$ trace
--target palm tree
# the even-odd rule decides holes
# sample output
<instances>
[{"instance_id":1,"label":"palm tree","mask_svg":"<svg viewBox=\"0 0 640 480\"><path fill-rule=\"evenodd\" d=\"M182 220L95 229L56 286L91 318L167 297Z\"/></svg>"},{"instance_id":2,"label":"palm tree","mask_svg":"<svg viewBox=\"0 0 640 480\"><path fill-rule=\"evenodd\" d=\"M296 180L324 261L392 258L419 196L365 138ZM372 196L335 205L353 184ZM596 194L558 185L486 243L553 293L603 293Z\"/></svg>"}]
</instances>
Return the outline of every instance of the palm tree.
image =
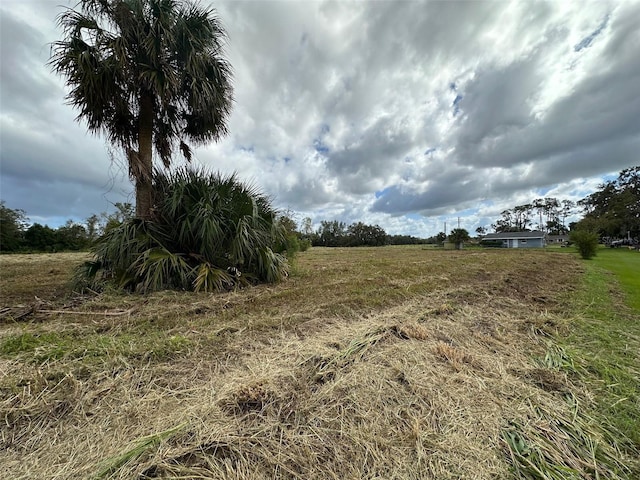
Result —
<instances>
[{"instance_id":1,"label":"palm tree","mask_svg":"<svg viewBox=\"0 0 640 480\"><path fill-rule=\"evenodd\" d=\"M180 0L80 0L79 10L68 9L57 18L64 31L64 39L54 43L50 63L55 72L64 76L71 90L67 97L69 103L80 110L77 120L85 120L91 133L103 132L113 145L122 149L126 155L130 175L135 182L136 196L136 217L147 220L152 216L152 201L153 149L166 168L178 148L188 161L192 155L189 144L200 145L219 139L227 133L226 123L232 104L231 68L223 55L224 31L211 8L205 8Z\"/></svg>"},{"instance_id":2,"label":"palm tree","mask_svg":"<svg viewBox=\"0 0 640 480\"><path fill-rule=\"evenodd\" d=\"M77 288L101 288L106 280L117 286L141 292L170 288L200 291L215 291L262 282L277 282L287 275L288 265L286 257L273 250L284 241L284 229L278 218L278 212L272 207L270 199L253 186L242 182L235 175L225 176L204 171L184 168L167 173L156 170L153 178L154 206L156 210L153 221L129 220L107 231L93 246L94 258L81 267L76 276Z\"/></svg>"}]
</instances>

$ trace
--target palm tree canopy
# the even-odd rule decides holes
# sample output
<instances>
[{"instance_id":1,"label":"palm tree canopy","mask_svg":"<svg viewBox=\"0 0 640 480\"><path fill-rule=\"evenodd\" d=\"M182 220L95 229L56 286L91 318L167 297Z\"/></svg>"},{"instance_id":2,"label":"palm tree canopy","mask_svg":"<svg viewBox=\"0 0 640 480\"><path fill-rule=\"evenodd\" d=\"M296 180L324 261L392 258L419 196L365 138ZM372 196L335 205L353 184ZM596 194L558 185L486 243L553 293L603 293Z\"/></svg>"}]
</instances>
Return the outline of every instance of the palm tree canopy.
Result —
<instances>
[{"instance_id":1,"label":"palm tree canopy","mask_svg":"<svg viewBox=\"0 0 640 480\"><path fill-rule=\"evenodd\" d=\"M80 110L78 119L86 121L91 132L104 132L111 143L124 149L128 156L132 176L137 178L136 161L143 137L151 135L154 150L167 167L173 153L178 147L188 160L192 157L189 144L199 145L216 140L227 133L226 123L232 104L231 68L223 55L225 33L218 21L212 8L205 8L180 0L81 0L78 10L68 9L57 18L64 31L64 39L54 43L51 64L54 71L66 77L71 90L67 97L69 103ZM145 124L150 132L145 134Z\"/></svg>"}]
</instances>

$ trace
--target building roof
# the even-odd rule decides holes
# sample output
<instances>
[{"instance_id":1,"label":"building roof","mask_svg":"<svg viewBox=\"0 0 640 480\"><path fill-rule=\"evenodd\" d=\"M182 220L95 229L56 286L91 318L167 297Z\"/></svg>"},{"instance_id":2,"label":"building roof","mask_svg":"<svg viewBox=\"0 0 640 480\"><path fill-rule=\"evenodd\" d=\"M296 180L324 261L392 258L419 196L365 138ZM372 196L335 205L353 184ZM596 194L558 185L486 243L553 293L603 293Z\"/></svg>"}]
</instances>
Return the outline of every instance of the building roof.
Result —
<instances>
[{"instance_id":1,"label":"building roof","mask_svg":"<svg viewBox=\"0 0 640 480\"><path fill-rule=\"evenodd\" d=\"M541 231L529 231L525 232L512 232L494 233L485 235L481 240L497 240L520 239L532 239L543 238L545 237L545 233Z\"/></svg>"}]
</instances>

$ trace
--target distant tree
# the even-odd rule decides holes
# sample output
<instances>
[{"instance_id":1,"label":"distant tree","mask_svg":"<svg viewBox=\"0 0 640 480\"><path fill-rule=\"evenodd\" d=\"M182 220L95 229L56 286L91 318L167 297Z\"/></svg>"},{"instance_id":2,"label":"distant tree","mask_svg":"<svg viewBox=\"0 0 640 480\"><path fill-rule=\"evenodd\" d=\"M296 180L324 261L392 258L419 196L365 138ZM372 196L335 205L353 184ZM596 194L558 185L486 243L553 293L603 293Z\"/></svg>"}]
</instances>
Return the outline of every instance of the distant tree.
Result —
<instances>
[{"instance_id":1,"label":"distant tree","mask_svg":"<svg viewBox=\"0 0 640 480\"><path fill-rule=\"evenodd\" d=\"M532 224L530 218L533 208L532 204L525 204L523 205L518 205L512 209L513 215L514 225L515 231L527 231Z\"/></svg>"},{"instance_id":2,"label":"distant tree","mask_svg":"<svg viewBox=\"0 0 640 480\"><path fill-rule=\"evenodd\" d=\"M130 175L135 182L136 196L136 217L149 220L152 214L152 199L153 149L165 166L169 166L174 152L179 149L188 161L192 155L189 144L200 145L218 139L227 133L226 123L232 106L231 68L222 54L225 34L212 9L182 0L79 0L78 10L68 9L58 17L58 23L64 30L64 39L54 43L50 64L55 72L65 77L70 90L67 101L80 110L78 119L85 120L91 132L104 132L111 143L126 154Z\"/></svg>"},{"instance_id":3,"label":"distant tree","mask_svg":"<svg viewBox=\"0 0 640 480\"><path fill-rule=\"evenodd\" d=\"M292 217L292 212L286 212L279 214L277 220L286 233L294 233L296 234L300 232L297 231L297 225L296 221Z\"/></svg>"},{"instance_id":4,"label":"distant tree","mask_svg":"<svg viewBox=\"0 0 640 480\"><path fill-rule=\"evenodd\" d=\"M27 218L24 210L6 208L4 201L0 201L0 251L10 252L19 250L23 244Z\"/></svg>"},{"instance_id":5,"label":"distant tree","mask_svg":"<svg viewBox=\"0 0 640 480\"><path fill-rule=\"evenodd\" d=\"M452 243L454 243L457 249L461 249L464 242L470 240L470 236L467 230L461 228L457 228L452 230L447 239Z\"/></svg>"},{"instance_id":6,"label":"distant tree","mask_svg":"<svg viewBox=\"0 0 640 480\"><path fill-rule=\"evenodd\" d=\"M566 218L572 215L576 207L576 203L571 200L563 200L561 203L560 215L562 219L562 224L564 232L568 232L568 229L566 225Z\"/></svg>"},{"instance_id":7,"label":"distant tree","mask_svg":"<svg viewBox=\"0 0 640 480\"><path fill-rule=\"evenodd\" d=\"M44 226L38 223L35 223L28 228L24 233L25 243L25 247L30 250L37 251L54 251L57 242L56 231L45 225Z\"/></svg>"},{"instance_id":8,"label":"distant tree","mask_svg":"<svg viewBox=\"0 0 640 480\"><path fill-rule=\"evenodd\" d=\"M321 221L321 225L317 232L317 241L319 245L332 247L339 246L344 246L346 242L347 225L343 222L335 220L331 221Z\"/></svg>"},{"instance_id":9,"label":"distant tree","mask_svg":"<svg viewBox=\"0 0 640 480\"><path fill-rule=\"evenodd\" d=\"M480 237L484 236L487 232L487 229L483 226L478 226L475 231L479 237Z\"/></svg>"},{"instance_id":10,"label":"distant tree","mask_svg":"<svg viewBox=\"0 0 640 480\"><path fill-rule=\"evenodd\" d=\"M69 219L64 225L55 230L55 237L54 250L59 251L73 250L74 251L81 250L87 247L89 243L86 229L83 225L76 223Z\"/></svg>"},{"instance_id":11,"label":"distant tree","mask_svg":"<svg viewBox=\"0 0 640 480\"><path fill-rule=\"evenodd\" d=\"M546 227L544 231L551 235L564 235L568 233L568 229L557 219L546 222Z\"/></svg>"},{"instance_id":12,"label":"distant tree","mask_svg":"<svg viewBox=\"0 0 640 480\"><path fill-rule=\"evenodd\" d=\"M578 205L583 209L584 216L575 227L582 230L593 227L601 237L623 238L629 235L636 238L640 237L640 165L621 171L617 179L600 185L599 190L579 201Z\"/></svg>"},{"instance_id":13,"label":"distant tree","mask_svg":"<svg viewBox=\"0 0 640 480\"><path fill-rule=\"evenodd\" d=\"M378 225L367 225L361 222L357 222L348 227L347 234L349 237L348 244L351 246L381 246L387 244L387 236L385 231Z\"/></svg>"},{"instance_id":14,"label":"distant tree","mask_svg":"<svg viewBox=\"0 0 640 480\"><path fill-rule=\"evenodd\" d=\"M493 224L491 226L496 233L501 233L508 232L519 231L514 222L514 218L512 210L507 209L501 212L502 217Z\"/></svg>"},{"instance_id":15,"label":"distant tree","mask_svg":"<svg viewBox=\"0 0 640 480\"><path fill-rule=\"evenodd\" d=\"M301 230L300 240L301 250L306 251L313 243L317 243L315 231L314 233L313 228L313 220L309 217L305 217L301 223L300 232Z\"/></svg>"},{"instance_id":16,"label":"distant tree","mask_svg":"<svg viewBox=\"0 0 640 480\"><path fill-rule=\"evenodd\" d=\"M545 226L552 225L558 225L560 222L560 216L559 212L560 204L557 199L552 197L544 198L545 202L545 206L546 220Z\"/></svg>"},{"instance_id":17,"label":"distant tree","mask_svg":"<svg viewBox=\"0 0 640 480\"><path fill-rule=\"evenodd\" d=\"M560 222L560 213L558 200L552 197L535 199L532 203L528 204L519 205L501 212L501 218L491 225L496 233L530 231L534 226L534 221L531 219L536 211L538 215L538 220L536 228L542 231L548 231L548 225L558 230L557 224Z\"/></svg>"},{"instance_id":18,"label":"distant tree","mask_svg":"<svg viewBox=\"0 0 640 480\"><path fill-rule=\"evenodd\" d=\"M313 223L312 218L308 217L305 217L301 223L301 231L302 235L308 238L312 236L313 232Z\"/></svg>"},{"instance_id":19,"label":"distant tree","mask_svg":"<svg viewBox=\"0 0 640 480\"><path fill-rule=\"evenodd\" d=\"M100 236L102 232L103 226L98 215L94 214L88 217L85 221L86 228L86 234L88 242L91 242L95 240Z\"/></svg>"},{"instance_id":20,"label":"distant tree","mask_svg":"<svg viewBox=\"0 0 640 480\"><path fill-rule=\"evenodd\" d=\"M447 235L443 232L439 232L435 237L438 244L442 244L447 238Z\"/></svg>"},{"instance_id":21,"label":"distant tree","mask_svg":"<svg viewBox=\"0 0 640 480\"><path fill-rule=\"evenodd\" d=\"M389 245L409 245L426 244L430 243L432 244L437 243L434 236L427 239L424 239L409 235L387 235L386 240Z\"/></svg>"}]
</instances>

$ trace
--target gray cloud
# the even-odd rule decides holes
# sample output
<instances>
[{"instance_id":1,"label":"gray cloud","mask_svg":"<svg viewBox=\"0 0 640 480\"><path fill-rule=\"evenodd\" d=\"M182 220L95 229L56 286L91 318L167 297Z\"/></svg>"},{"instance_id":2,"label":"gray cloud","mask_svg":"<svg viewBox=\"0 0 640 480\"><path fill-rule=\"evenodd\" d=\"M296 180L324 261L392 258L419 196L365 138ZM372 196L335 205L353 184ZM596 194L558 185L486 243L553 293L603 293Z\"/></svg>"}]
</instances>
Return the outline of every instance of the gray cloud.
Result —
<instances>
[{"instance_id":1,"label":"gray cloud","mask_svg":"<svg viewBox=\"0 0 640 480\"><path fill-rule=\"evenodd\" d=\"M44 54L46 59L48 47L46 38L37 30L31 26L27 22L15 17L9 12L3 11L1 16L0 37L0 53L2 60L2 67L0 71L0 80L2 84L1 101L4 115L28 116L37 119L43 107L49 107L56 95L60 96L61 90L45 69L42 60Z\"/></svg>"},{"instance_id":2,"label":"gray cloud","mask_svg":"<svg viewBox=\"0 0 640 480\"><path fill-rule=\"evenodd\" d=\"M640 61L639 4L635 2L542 3L448 2L283 2L225 1L214 4L228 32L228 56L233 67L236 103L229 125L230 137L196 152L196 164L253 180L281 206L321 220L334 215L346 221L361 218L399 233L430 234L442 223L439 217L480 208L483 214L468 214L468 222L479 222L488 212L532 195L542 189L570 196L577 186L593 188L600 176L638 163L640 140ZM2 3L0 147L2 199L37 218L83 217L110 208L109 202L130 198L132 188L122 169L112 166L103 139L87 135L85 126L73 122L76 113L64 104L64 83L46 68L50 43L59 37L54 17L62 10L50 1Z\"/></svg>"}]
</instances>

